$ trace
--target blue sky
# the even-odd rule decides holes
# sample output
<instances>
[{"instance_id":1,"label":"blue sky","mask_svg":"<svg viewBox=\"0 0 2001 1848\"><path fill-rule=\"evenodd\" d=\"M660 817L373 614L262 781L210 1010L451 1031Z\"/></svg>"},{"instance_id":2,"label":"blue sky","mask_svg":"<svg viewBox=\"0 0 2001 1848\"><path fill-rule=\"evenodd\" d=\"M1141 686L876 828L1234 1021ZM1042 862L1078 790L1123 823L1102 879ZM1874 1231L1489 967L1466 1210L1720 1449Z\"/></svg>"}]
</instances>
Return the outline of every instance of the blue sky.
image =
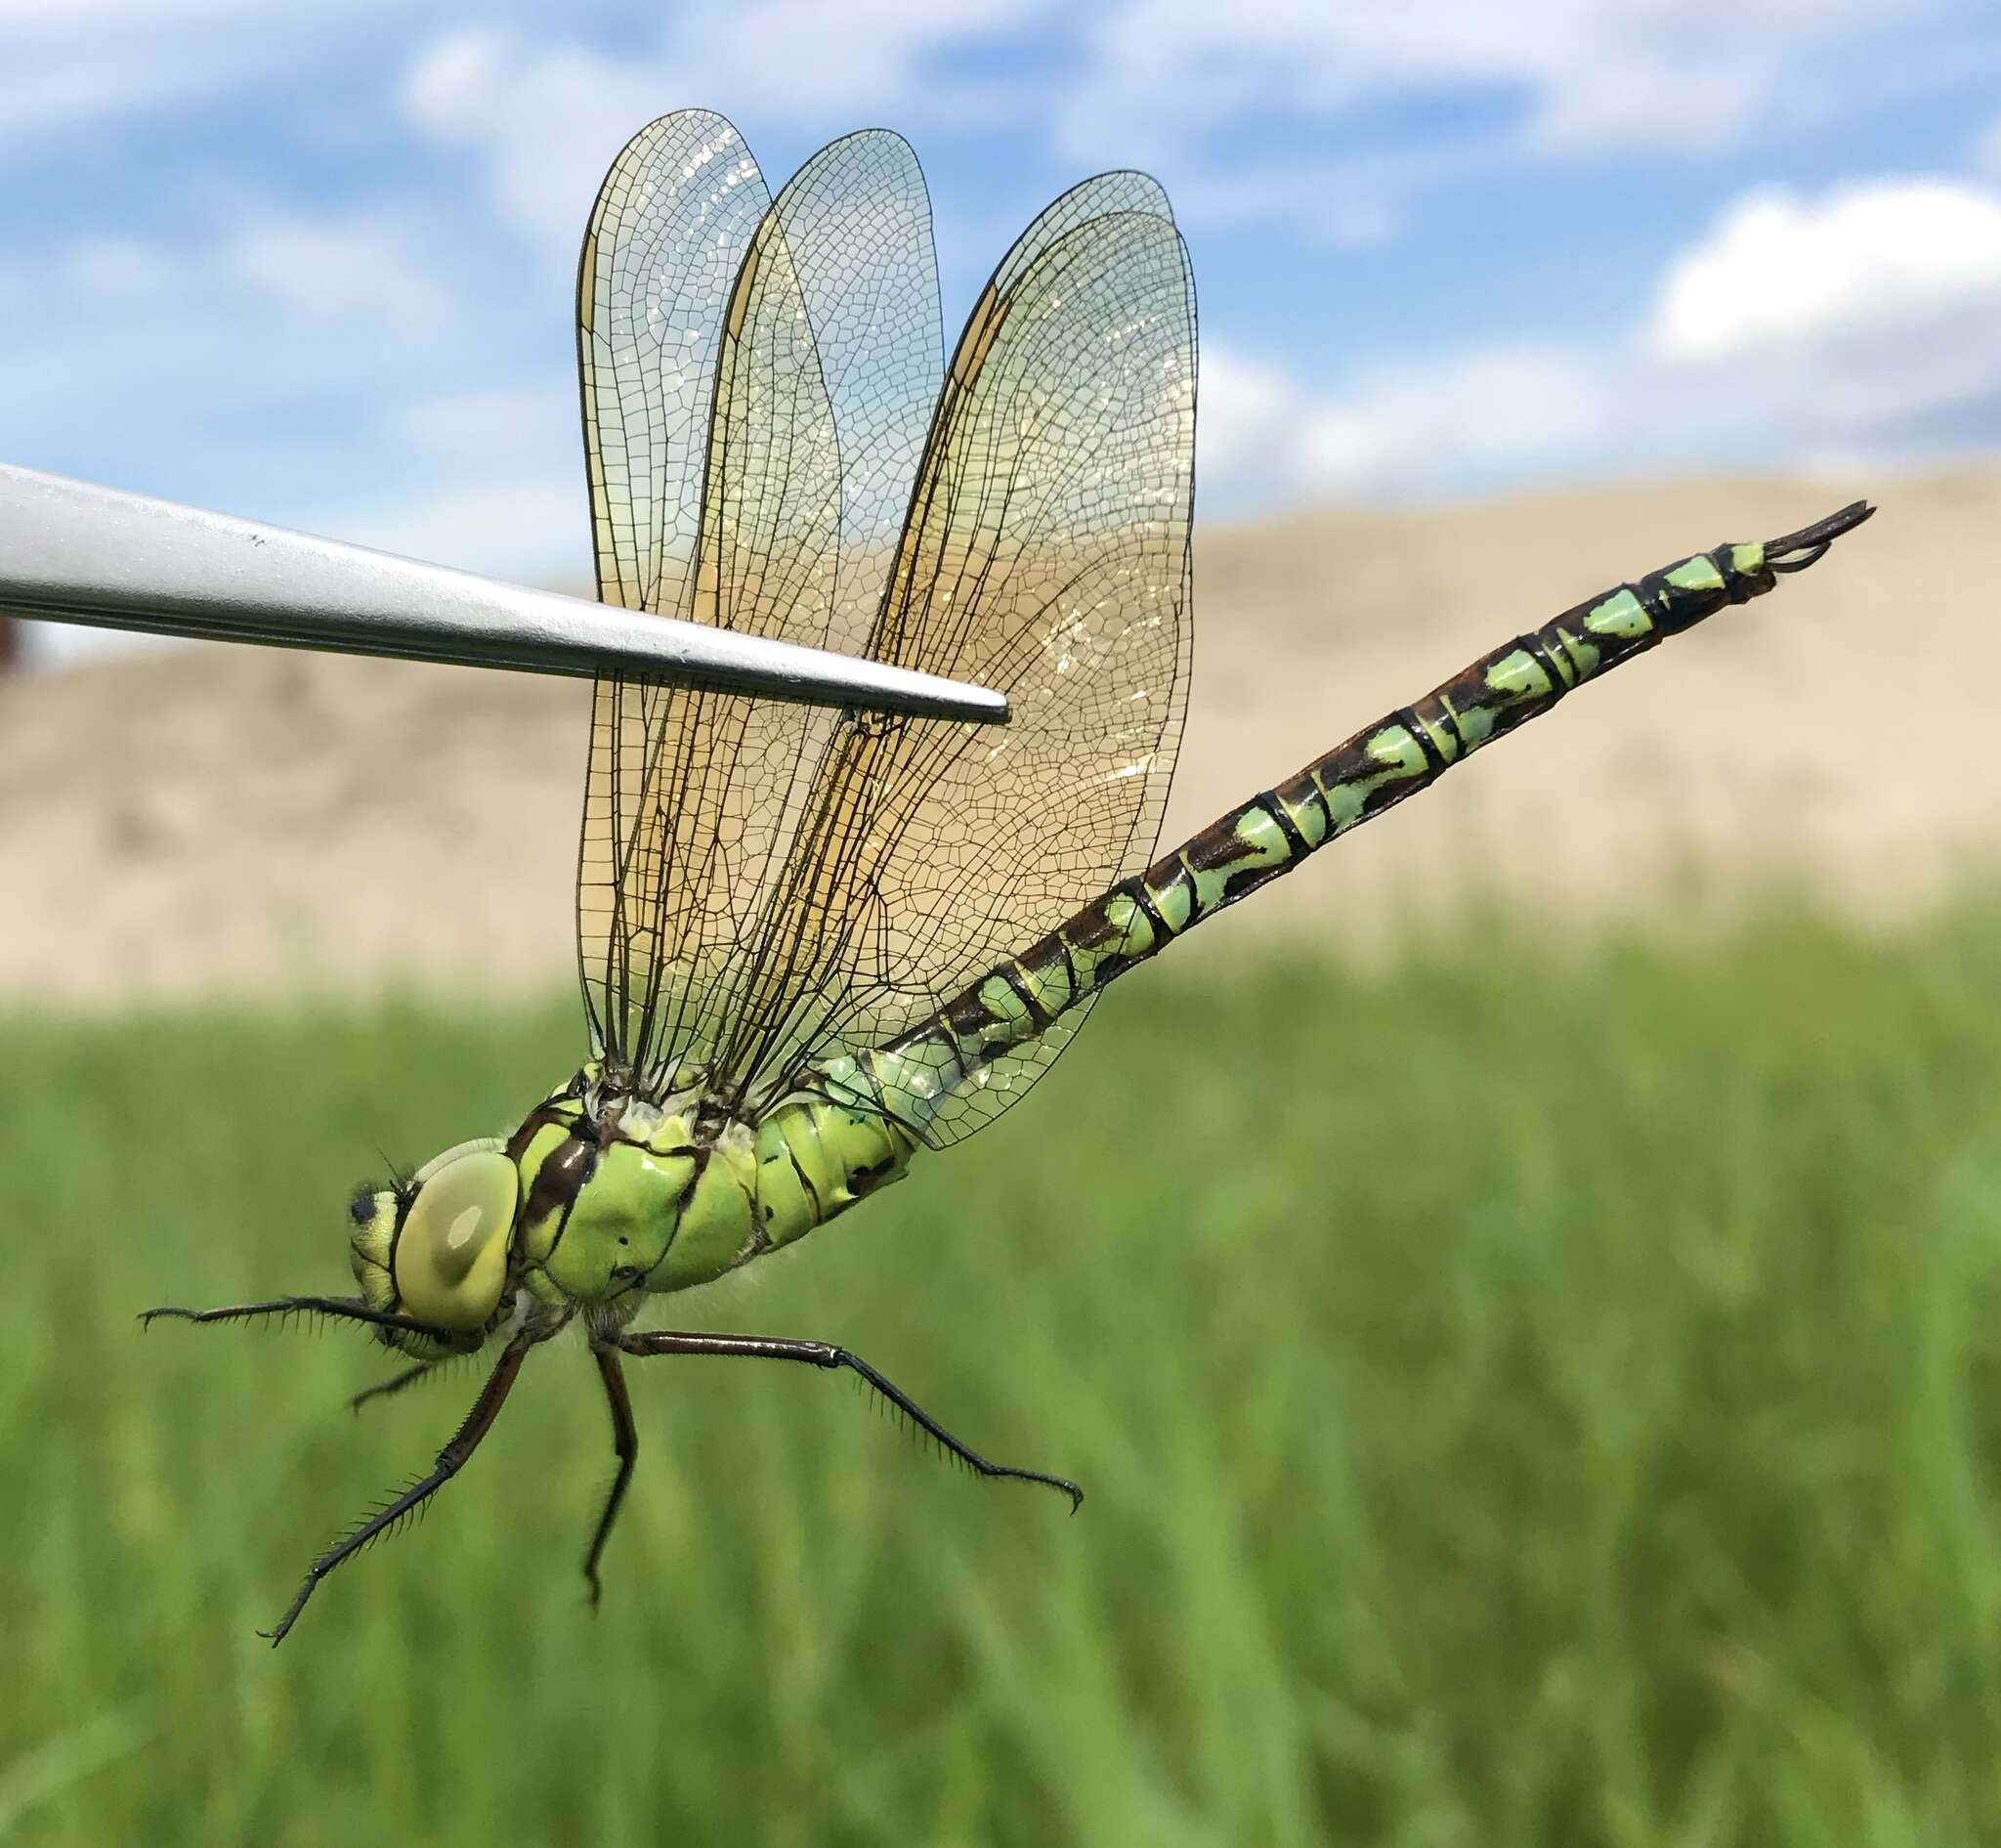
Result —
<instances>
[{"instance_id":1,"label":"blue sky","mask_svg":"<svg viewBox=\"0 0 2001 1848\"><path fill-rule=\"evenodd\" d=\"M1192 250L1203 317L1201 508L1212 516L1299 500L1397 500L1599 476L1751 466L1880 467L2001 448L2001 15L1988 0L1114 0L1094 8L1028 0L766 0L550 8L380 0L6 0L0 27L0 457L515 577L578 583L589 575L569 319L576 241L599 176L628 133L666 108L698 103L733 116L775 184L825 139L865 123L892 125L913 140L930 177L949 326L1017 229L1054 193L1095 168L1141 164L1167 184Z\"/></svg>"}]
</instances>

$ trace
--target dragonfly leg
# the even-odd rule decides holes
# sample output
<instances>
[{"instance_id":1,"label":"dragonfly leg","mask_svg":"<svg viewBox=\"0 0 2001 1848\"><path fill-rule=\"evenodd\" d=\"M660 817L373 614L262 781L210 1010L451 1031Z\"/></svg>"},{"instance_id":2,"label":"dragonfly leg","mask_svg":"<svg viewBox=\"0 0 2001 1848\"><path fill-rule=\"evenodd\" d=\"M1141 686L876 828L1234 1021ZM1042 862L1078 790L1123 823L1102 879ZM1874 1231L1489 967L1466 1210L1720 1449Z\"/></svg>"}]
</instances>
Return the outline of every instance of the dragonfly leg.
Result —
<instances>
[{"instance_id":1,"label":"dragonfly leg","mask_svg":"<svg viewBox=\"0 0 2001 1848\"><path fill-rule=\"evenodd\" d=\"M534 1337L525 1332L510 1340L468 1415L450 1441L441 1450L431 1471L375 1513L314 1562L290 1607L272 1630L260 1633L276 1646L283 1640L320 1581L352 1556L416 1509L456 1474L477 1448L498 1415Z\"/></svg>"},{"instance_id":2,"label":"dragonfly leg","mask_svg":"<svg viewBox=\"0 0 2001 1848\"><path fill-rule=\"evenodd\" d=\"M196 1323L216 1323L273 1315L283 1317L307 1314L426 1334L450 1343L460 1339L452 1331L413 1318L368 1308L360 1298L335 1298L313 1296L289 1296L259 1303L223 1307L200 1311L175 1306L156 1307L140 1312L139 1319L148 1326L156 1318L180 1319Z\"/></svg>"},{"instance_id":3,"label":"dragonfly leg","mask_svg":"<svg viewBox=\"0 0 2001 1848\"><path fill-rule=\"evenodd\" d=\"M618 1345L623 1353L641 1357L661 1354L731 1355L790 1360L830 1370L844 1369L855 1373L873 1391L936 1441L946 1451L982 1477L1014 1479L1043 1484L1068 1495L1074 1512L1084 1499L1081 1487L1066 1479L1035 1471L993 1463L954 1436L884 1376L856 1355L834 1345L814 1341L721 1334L647 1331L621 1335Z\"/></svg>"},{"instance_id":4,"label":"dragonfly leg","mask_svg":"<svg viewBox=\"0 0 2001 1848\"><path fill-rule=\"evenodd\" d=\"M589 1544L583 1569L593 1609L599 1605L602 1590L597 1567L626 1491L638 1454L638 1434L617 1350L614 1348L595 1348L593 1353L604 1386L612 1422L614 1445L617 1461L617 1472Z\"/></svg>"},{"instance_id":5,"label":"dragonfly leg","mask_svg":"<svg viewBox=\"0 0 2001 1848\"><path fill-rule=\"evenodd\" d=\"M355 1395L349 1401L351 1409L358 1412L364 1403L377 1398L391 1397L436 1372L438 1363L430 1361L418 1361L405 1369Z\"/></svg>"}]
</instances>

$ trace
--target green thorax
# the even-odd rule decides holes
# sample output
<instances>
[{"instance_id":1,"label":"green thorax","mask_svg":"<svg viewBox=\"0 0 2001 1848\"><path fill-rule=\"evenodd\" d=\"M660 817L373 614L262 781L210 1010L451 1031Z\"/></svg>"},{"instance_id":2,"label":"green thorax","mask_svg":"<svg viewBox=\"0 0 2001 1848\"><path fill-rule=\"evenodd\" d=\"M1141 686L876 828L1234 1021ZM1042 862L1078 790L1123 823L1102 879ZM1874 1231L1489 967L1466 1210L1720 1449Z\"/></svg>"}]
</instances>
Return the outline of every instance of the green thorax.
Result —
<instances>
[{"instance_id":1,"label":"green thorax","mask_svg":"<svg viewBox=\"0 0 2001 1848\"><path fill-rule=\"evenodd\" d=\"M589 1069L537 1107L507 1145L521 1174L522 1207L513 1237L521 1283L552 1308L604 1302L632 1292L671 1292L707 1282L770 1250L790 1243L904 1173L916 1140L894 1122L814 1090L793 1095L748 1122L696 1089L655 1102L609 1094Z\"/></svg>"}]
</instances>

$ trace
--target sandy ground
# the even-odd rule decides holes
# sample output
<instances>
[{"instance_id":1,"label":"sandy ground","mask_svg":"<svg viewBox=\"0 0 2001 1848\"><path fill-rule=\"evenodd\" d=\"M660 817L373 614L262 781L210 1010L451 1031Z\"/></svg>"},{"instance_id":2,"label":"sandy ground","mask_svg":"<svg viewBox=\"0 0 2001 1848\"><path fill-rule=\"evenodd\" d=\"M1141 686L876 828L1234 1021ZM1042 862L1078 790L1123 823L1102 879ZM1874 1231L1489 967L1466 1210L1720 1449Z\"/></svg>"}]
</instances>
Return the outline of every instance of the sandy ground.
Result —
<instances>
[{"instance_id":1,"label":"sandy ground","mask_svg":"<svg viewBox=\"0 0 2001 1848\"><path fill-rule=\"evenodd\" d=\"M1403 514L1324 513L1205 533L1198 546L1195 695L1168 831L1176 838L1506 638L1602 587L1724 539L1770 537L1871 491L1883 512L1812 572L1631 666L1266 892L1176 953L1196 964L1279 929L1373 955L1407 922L1448 930L1475 900L1496 899L1567 921L1702 916L1789 884L1872 920L1906 914L2001 853L2001 732L1986 704L2001 675L2001 474L1958 474L1876 482L1719 482L1544 495ZM572 893L588 690L580 683L212 645L0 680L0 999L67 1006L293 990L545 991L572 978Z\"/></svg>"}]
</instances>

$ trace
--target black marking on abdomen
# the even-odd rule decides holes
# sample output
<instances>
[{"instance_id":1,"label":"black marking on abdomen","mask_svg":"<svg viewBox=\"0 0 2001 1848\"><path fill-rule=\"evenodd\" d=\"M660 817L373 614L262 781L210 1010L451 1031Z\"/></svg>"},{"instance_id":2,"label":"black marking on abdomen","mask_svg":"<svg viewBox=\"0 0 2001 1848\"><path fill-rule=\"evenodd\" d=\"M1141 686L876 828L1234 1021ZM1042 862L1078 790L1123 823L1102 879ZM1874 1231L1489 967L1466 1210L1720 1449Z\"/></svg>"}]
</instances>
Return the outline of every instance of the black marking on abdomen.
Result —
<instances>
[{"instance_id":1,"label":"black marking on abdomen","mask_svg":"<svg viewBox=\"0 0 2001 1848\"><path fill-rule=\"evenodd\" d=\"M946 1011L941 1010L933 1016L940 1031L938 1037L952 1056L957 1073L962 1077L966 1072L966 1067L958 1050L958 1037ZM877 1099L880 1103L880 1086L876 1085ZM873 1070L869 1074L873 1086L875 1082ZM867 1061L857 1061L859 1065L866 1067Z\"/></svg>"},{"instance_id":2,"label":"black marking on abdomen","mask_svg":"<svg viewBox=\"0 0 2001 1848\"><path fill-rule=\"evenodd\" d=\"M1291 859L1301 858L1311 850L1303 835L1274 792L1266 791L1255 795L1247 806L1259 808L1278 828L1287 843ZM1275 874L1283 870L1280 866L1262 870L1269 874Z\"/></svg>"},{"instance_id":3,"label":"black marking on abdomen","mask_svg":"<svg viewBox=\"0 0 2001 1848\"><path fill-rule=\"evenodd\" d=\"M1036 1034L1040 1035L1051 1025L1054 1017L1037 998L1027 983L1021 978L1022 961L1017 958L999 966L996 971L1022 1003Z\"/></svg>"},{"instance_id":4,"label":"black marking on abdomen","mask_svg":"<svg viewBox=\"0 0 2001 1848\"><path fill-rule=\"evenodd\" d=\"M1515 645L1524 651L1542 669L1550 686L1549 701L1553 704L1570 690L1572 681L1555 660L1554 652L1544 640L1541 632L1521 635Z\"/></svg>"},{"instance_id":5,"label":"black marking on abdomen","mask_svg":"<svg viewBox=\"0 0 2001 1848\"><path fill-rule=\"evenodd\" d=\"M1386 722L1400 724L1416 741L1432 776L1441 775L1449 766L1449 762L1431 735L1429 729L1419 716L1415 707L1404 707L1394 711Z\"/></svg>"},{"instance_id":6,"label":"black marking on abdomen","mask_svg":"<svg viewBox=\"0 0 2001 1848\"><path fill-rule=\"evenodd\" d=\"M826 1216L825 1209L817 1188L792 1150L789 1138L782 1138L787 1157L802 1188L813 1204L816 1225L825 1223Z\"/></svg>"},{"instance_id":7,"label":"black marking on abdomen","mask_svg":"<svg viewBox=\"0 0 2001 1848\"><path fill-rule=\"evenodd\" d=\"M1187 912L1190 925L1202 917L1199 886L1181 855L1177 854L1173 858L1169 876L1160 885L1162 895L1179 885L1186 886ZM1145 888L1151 904L1150 918L1159 921L1159 926L1171 941L1174 933L1166 928L1165 919L1160 910L1160 901L1147 878L1137 881Z\"/></svg>"},{"instance_id":8,"label":"black marking on abdomen","mask_svg":"<svg viewBox=\"0 0 2001 1848\"><path fill-rule=\"evenodd\" d=\"M1146 919L1153 934L1155 951L1172 940L1177 933L1168 924L1142 876L1136 876L1115 888L1129 895L1135 907ZM1125 956L1120 959L1124 965L1141 959L1131 956Z\"/></svg>"},{"instance_id":9,"label":"black marking on abdomen","mask_svg":"<svg viewBox=\"0 0 2001 1848\"><path fill-rule=\"evenodd\" d=\"M1317 780L1307 771L1291 780L1295 786L1303 781L1306 789L1298 805L1303 807L1314 805L1321 809L1321 832L1323 843L1334 836L1333 818L1331 809ZM1281 807L1286 805L1281 797Z\"/></svg>"},{"instance_id":10,"label":"black marking on abdomen","mask_svg":"<svg viewBox=\"0 0 2001 1848\"><path fill-rule=\"evenodd\" d=\"M1649 573L1637 581L1618 587L1632 593L1653 628L1664 633L1673 632L1670 625L1677 594L1673 586L1667 582L1665 572Z\"/></svg>"},{"instance_id":11,"label":"black marking on abdomen","mask_svg":"<svg viewBox=\"0 0 2001 1848\"><path fill-rule=\"evenodd\" d=\"M1066 977L1066 992L1074 1001L1079 995L1080 991L1078 971L1070 944L1059 930L1053 938L1063 961Z\"/></svg>"}]
</instances>

